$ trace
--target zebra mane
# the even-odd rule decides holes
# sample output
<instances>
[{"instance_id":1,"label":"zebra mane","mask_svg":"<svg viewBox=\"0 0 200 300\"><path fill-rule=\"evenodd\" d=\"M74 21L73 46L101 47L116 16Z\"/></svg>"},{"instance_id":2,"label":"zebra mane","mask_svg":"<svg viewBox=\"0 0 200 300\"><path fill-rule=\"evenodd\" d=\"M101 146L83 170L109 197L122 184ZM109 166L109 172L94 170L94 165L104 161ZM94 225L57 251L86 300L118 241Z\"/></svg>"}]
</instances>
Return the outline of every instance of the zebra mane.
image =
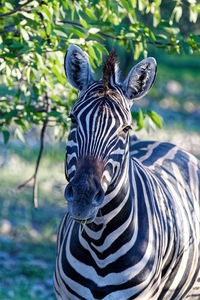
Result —
<instances>
[{"instance_id":1,"label":"zebra mane","mask_svg":"<svg viewBox=\"0 0 200 300\"><path fill-rule=\"evenodd\" d=\"M119 71L119 64L117 56L115 49L113 49L109 54L104 64L103 69L103 83L104 91L106 92L110 89L112 89L112 85L116 83L118 83Z\"/></svg>"}]
</instances>

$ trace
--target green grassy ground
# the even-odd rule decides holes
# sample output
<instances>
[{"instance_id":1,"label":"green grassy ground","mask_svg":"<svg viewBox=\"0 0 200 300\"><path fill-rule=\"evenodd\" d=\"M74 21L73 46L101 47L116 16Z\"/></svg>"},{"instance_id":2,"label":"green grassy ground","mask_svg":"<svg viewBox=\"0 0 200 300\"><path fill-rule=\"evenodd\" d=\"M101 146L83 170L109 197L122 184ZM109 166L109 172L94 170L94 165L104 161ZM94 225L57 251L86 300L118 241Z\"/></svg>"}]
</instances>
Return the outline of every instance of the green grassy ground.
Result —
<instances>
[{"instance_id":1,"label":"green grassy ground","mask_svg":"<svg viewBox=\"0 0 200 300\"><path fill-rule=\"evenodd\" d=\"M66 204L64 200L63 193L65 182L63 167L65 148L63 144L59 147L55 146L46 148L39 173L39 208L34 210L32 200L32 189L30 185L22 190L17 190L17 186L30 177L34 169L34 164L38 149L37 147L31 148L27 145L15 142L8 145L0 156L1 160L0 185L0 300L7 300L11 299L20 300L25 300L32 299L36 300L49 299L47 300L55 299L53 288L52 280L55 261L56 247L56 234L58 226L62 216L65 212ZM3 149L2 143L0 146Z\"/></svg>"}]
</instances>

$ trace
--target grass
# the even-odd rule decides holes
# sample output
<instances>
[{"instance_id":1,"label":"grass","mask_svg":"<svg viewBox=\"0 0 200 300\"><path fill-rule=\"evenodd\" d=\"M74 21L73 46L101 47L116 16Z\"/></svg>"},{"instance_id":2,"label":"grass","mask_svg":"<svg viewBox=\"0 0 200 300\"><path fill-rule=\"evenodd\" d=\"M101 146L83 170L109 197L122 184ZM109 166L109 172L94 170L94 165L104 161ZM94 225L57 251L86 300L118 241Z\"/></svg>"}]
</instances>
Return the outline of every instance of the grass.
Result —
<instances>
[{"instance_id":1,"label":"grass","mask_svg":"<svg viewBox=\"0 0 200 300\"><path fill-rule=\"evenodd\" d=\"M1 245L0 256L2 261L1 266L0 279L1 283L0 288L0 299L4 300L8 299L25 300L29 299L34 300L51 299L55 299L54 293L52 287L52 276L55 257L54 258L55 250L55 243L42 241L37 243L30 240L20 242L16 242L14 238L5 240L1 238Z\"/></svg>"},{"instance_id":2,"label":"grass","mask_svg":"<svg viewBox=\"0 0 200 300\"><path fill-rule=\"evenodd\" d=\"M32 200L32 189L30 185L22 190L17 190L17 186L31 176L35 166L35 160L37 155L38 147L33 148L20 142L11 142L6 148L2 143L0 146L4 153L0 158L7 157L1 166L0 179L0 300L7 300L11 299L20 300L34 300L55 299L52 282L56 251L56 235L60 220L66 209L66 204L63 196L63 192L66 182L64 177L63 166L65 148L53 147L47 145L39 172L39 208L34 210Z\"/></svg>"}]
</instances>

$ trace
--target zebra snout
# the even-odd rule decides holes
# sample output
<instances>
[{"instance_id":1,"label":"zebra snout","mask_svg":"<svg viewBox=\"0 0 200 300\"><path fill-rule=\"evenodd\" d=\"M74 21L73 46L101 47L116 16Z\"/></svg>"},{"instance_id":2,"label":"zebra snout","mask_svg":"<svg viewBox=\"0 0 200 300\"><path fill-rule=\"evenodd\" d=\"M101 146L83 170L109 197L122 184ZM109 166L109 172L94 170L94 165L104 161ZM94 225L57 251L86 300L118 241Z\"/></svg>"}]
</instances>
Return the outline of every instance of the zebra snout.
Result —
<instances>
[{"instance_id":1,"label":"zebra snout","mask_svg":"<svg viewBox=\"0 0 200 300\"><path fill-rule=\"evenodd\" d=\"M79 222L83 221L89 223L93 221L96 216L98 212L98 207L102 204L104 197L104 192L101 186L101 184L91 180L89 184L85 182L81 182L77 183L75 179L66 186L65 191L65 197L68 203L67 208L69 214L75 221Z\"/></svg>"},{"instance_id":2,"label":"zebra snout","mask_svg":"<svg viewBox=\"0 0 200 300\"><path fill-rule=\"evenodd\" d=\"M104 197L104 192L100 184L99 185L93 193L90 193L94 195L93 196L91 200L92 205L95 206L100 206L102 204ZM64 194L65 198L68 202L72 202L76 193L74 190L73 184L70 183L66 186Z\"/></svg>"}]
</instances>

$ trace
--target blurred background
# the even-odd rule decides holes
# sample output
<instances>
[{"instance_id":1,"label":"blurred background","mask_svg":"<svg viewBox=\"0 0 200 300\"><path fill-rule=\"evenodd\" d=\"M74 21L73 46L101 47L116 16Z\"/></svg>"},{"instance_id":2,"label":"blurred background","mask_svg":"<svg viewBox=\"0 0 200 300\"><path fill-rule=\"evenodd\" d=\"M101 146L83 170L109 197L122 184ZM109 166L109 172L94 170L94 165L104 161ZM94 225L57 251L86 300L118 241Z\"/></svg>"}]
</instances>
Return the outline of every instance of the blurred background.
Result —
<instances>
[{"instance_id":1,"label":"blurred background","mask_svg":"<svg viewBox=\"0 0 200 300\"><path fill-rule=\"evenodd\" d=\"M168 3L160 1L94 1L93 5L86 1L47 1L1 1L0 28L1 32L0 55L0 73L1 77L0 94L0 162L0 300L28 300L55 299L52 281L56 252L56 236L59 224L66 210L66 202L63 195L66 184L64 173L65 150L69 126L68 112L77 98L77 92L69 86L64 74L63 63L64 55L69 44L77 44L89 54L96 78L100 78L102 61L112 48L116 49L119 59L122 77L126 76L133 65L147 55L155 57L158 65L157 76L151 91L133 106L134 133L141 139L168 141L176 144L200 158L200 61L199 44L200 40L199 3L191 1L172 1ZM19 189L19 186L33 176L41 146L41 131L46 121L49 126L45 126L44 147L37 175L36 189L38 208L33 207L33 179ZM40 43L42 48L36 48L39 63L34 67L33 36L41 31ZM61 45L60 60L44 55L43 52L53 51ZM70 27L66 28L64 23L55 26L53 16L59 12ZM107 19L102 20L102 25L95 17L98 12L98 6L107 12ZM49 31L46 23L51 23L49 17L52 21L51 30L52 40L50 45L42 33ZM47 96L52 100L52 111L44 110ZM113 13L120 7L118 19L113 26ZM19 27L19 35L11 29L12 23ZM143 42L133 41L133 33L138 38L143 36ZM159 30L168 28L167 34L161 37ZM83 37L78 29L85 29L84 34L90 31L89 35ZM43 14L43 27L38 19L38 14ZM28 67L41 72L39 75L30 71ZM14 69L25 72L22 78ZM105 36L98 45L96 42L100 37ZM131 16L127 16L127 12L131 6ZM162 22L162 18L168 20L168 24ZM11 13L17 8L19 13ZM132 26L138 25L136 32ZM109 35L116 36L112 39ZM47 83L52 82L52 87Z\"/></svg>"}]
</instances>

